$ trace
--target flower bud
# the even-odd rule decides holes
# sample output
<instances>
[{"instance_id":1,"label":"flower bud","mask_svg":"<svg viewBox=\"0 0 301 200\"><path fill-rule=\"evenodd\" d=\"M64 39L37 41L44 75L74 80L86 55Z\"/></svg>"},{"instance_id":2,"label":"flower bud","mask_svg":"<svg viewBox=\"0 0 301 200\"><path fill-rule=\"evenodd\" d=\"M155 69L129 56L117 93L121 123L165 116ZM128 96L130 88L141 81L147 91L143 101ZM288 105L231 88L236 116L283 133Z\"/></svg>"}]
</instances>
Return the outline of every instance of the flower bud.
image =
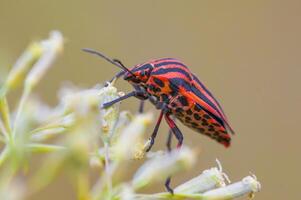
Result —
<instances>
[{"instance_id":1,"label":"flower bud","mask_svg":"<svg viewBox=\"0 0 301 200\"><path fill-rule=\"evenodd\" d=\"M256 179L257 178L250 176L244 177L241 181L228 185L225 187L220 188L208 191L203 194L204 199L207 200L219 199L221 200L232 199L248 194L253 194L261 189L261 185L260 184Z\"/></svg>"},{"instance_id":2,"label":"flower bud","mask_svg":"<svg viewBox=\"0 0 301 200\"><path fill-rule=\"evenodd\" d=\"M220 167L220 170L216 167L203 171L203 173L196 177L176 187L174 190L175 193L182 193L189 194L202 193L209 190L226 185L225 182L224 176L225 176Z\"/></svg>"},{"instance_id":3,"label":"flower bud","mask_svg":"<svg viewBox=\"0 0 301 200\"><path fill-rule=\"evenodd\" d=\"M117 122L116 123L114 130L115 131L112 131L111 139L111 143L113 144L116 143L116 142L120 136L122 132L129 124L132 120L133 118L132 114L128 111L121 111Z\"/></svg>"},{"instance_id":4,"label":"flower bud","mask_svg":"<svg viewBox=\"0 0 301 200\"><path fill-rule=\"evenodd\" d=\"M102 168L104 167L104 163L103 160L96 155L91 155L89 161L90 167L95 168Z\"/></svg>"},{"instance_id":5,"label":"flower bud","mask_svg":"<svg viewBox=\"0 0 301 200\"><path fill-rule=\"evenodd\" d=\"M43 54L40 59L36 62L27 76L25 82L25 87L29 89L30 89L37 85L37 84L44 75L58 55L62 50L63 46L63 38L62 34L58 31L52 31L48 40L41 41L40 44L42 46L43 50Z\"/></svg>"},{"instance_id":6,"label":"flower bud","mask_svg":"<svg viewBox=\"0 0 301 200\"><path fill-rule=\"evenodd\" d=\"M180 149L176 149L171 152L164 155L159 155L145 162L138 170L134 176L132 184L135 189L139 189L148 185L155 182L164 180L168 177L182 170L188 169L192 166L195 161L195 153L187 147L183 147Z\"/></svg>"},{"instance_id":7,"label":"flower bud","mask_svg":"<svg viewBox=\"0 0 301 200\"><path fill-rule=\"evenodd\" d=\"M117 103L112 106L105 109L101 109L100 111L101 121L101 134L102 138L106 143L112 135L113 134L113 130L115 126L119 116L119 103ZM113 84L109 83L108 86L104 87L100 90L99 97L100 97L99 106L102 106L104 103L109 102L119 97L117 90L113 85Z\"/></svg>"},{"instance_id":8,"label":"flower bud","mask_svg":"<svg viewBox=\"0 0 301 200\"><path fill-rule=\"evenodd\" d=\"M135 198L135 194L132 188L128 185L124 185L123 184L122 189L120 196L120 200L134 200Z\"/></svg>"},{"instance_id":9,"label":"flower bud","mask_svg":"<svg viewBox=\"0 0 301 200\"><path fill-rule=\"evenodd\" d=\"M143 143L144 138L144 134L147 127L151 122L152 118L152 114L139 114L141 115L137 115L124 131L122 133L115 143L112 148L113 153L117 160L121 161L124 160L128 160L133 158Z\"/></svg>"},{"instance_id":10,"label":"flower bud","mask_svg":"<svg viewBox=\"0 0 301 200\"><path fill-rule=\"evenodd\" d=\"M100 90L98 89L93 88L91 89L87 89L73 92L69 92L63 96L62 101L64 107L65 113L73 113L78 117L84 117L89 114L94 113L98 113L98 109L100 102L100 94L99 96Z\"/></svg>"},{"instance_id":11,"label":"flower bud","mask_svg":"<svg viewBox=\"0 0 301 200\"><path fill-rule=\"evenodd\" d=\"M20 57L14 65L10 72L9 73L2 90L0 95L0 99L4 96L7 91L18 86L23 79L28 70L32 67L32 64L38 60L42 54L43 53L43 49L41 45L37 42L35 42L29 45L29 46Z\"/></svg>"}]
</instances>

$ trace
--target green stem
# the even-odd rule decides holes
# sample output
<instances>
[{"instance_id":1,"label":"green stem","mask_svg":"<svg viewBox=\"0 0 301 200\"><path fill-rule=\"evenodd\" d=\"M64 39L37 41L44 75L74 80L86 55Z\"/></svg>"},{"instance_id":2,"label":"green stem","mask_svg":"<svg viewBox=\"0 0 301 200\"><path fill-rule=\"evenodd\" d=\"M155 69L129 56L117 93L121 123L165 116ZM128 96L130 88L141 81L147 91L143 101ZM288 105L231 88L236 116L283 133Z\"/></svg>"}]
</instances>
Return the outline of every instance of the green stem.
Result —
<instances>
[{"instance_id":1,"label":"green stem","mask_svg":"<svg viewBox=\"0 0 301 200\"><path fill-rule=\"evenodd\" d=\"M9 105L8 105L6 97L4 97L0 99L0 110L1 114L4 124L5 127L8 133L11 134L11 129L10 114Z\"/></svg>"},{"instance_id":2,"label":"green stem","mask_svg":"<svg viewBox=\"0 0 301 200\"><path fill-rule=\"evenodd\" d=\"M88 174L82 173L84 172L79 172L79 174L77 174L77 195L79 200L86 200L91 199L89 192L89 181L87 175Z\"/></svg>"},{"instance_id":3,"label":"green stem","mask_svg":"<svg viewBox=\"0 0 301 200\"><path fill-rule=\"evenodd\" d=\"M6 86L5 85L5 84L1 87L0 92L0 99L4 98L6 96L7 92L8 91Z\"/></svg>"},{"instance_id":4,"label":"green stem","mask_svg":"<svg viewBox=\"0 0 301 200\"><path fill-rule=\"evenodd\" d=\"M31 90L30 88L26 87L25 87L22 94L17 111L16 117L14 123L13 130L12 134L13 132L13 139L15 139L17 134L19 130L18 131L18 126L20 122L23 112L25 105L26 102L30 94Z\"/></svg>"},{"instance_id":5,"label":"green stem","mask_svg":"<svg viewBox=\"0 0 301 200\"><path fill-rule=\"evenodd\" d=\"M35 129L31 131L30 130L30 135L35 134L37 134L43 131L51 129L64 128L66 128L66 126L62 124L51 124L43 126L42 126Z\"/></svg>"},{"instance_id":6,"label":"green stem","mask_svg":"<svg viewBox=\"0 0 301 200\"><path fill-rule=\"evenodd\" d=\"M27 147L30 151L39 153L43 153L54 152L64 150L66 150L66 147L58 145L45 144L35 143L30 143L32 144L28 144Z\"/></svg>"},{"instance_id":7,"label":"green stem","mask_svg":"<svg viewBox=\"0 0 301 200\"><path fill-rule=\"evenodd\" d=\"M4 136L5 138L4 139L5 141L9 141L9 135L7 131L4 126L4 124L0 118L0 131Z\"/></svg>"},{"instance_id":8,"label":"green stem","mask_svg":"<svg viewBox=\"0 0 301 200\"><path fill-rule=\"evenodd\" d=\"M10 153L9 148L8 146L5 146L0 155L0 166L6 161L9 155L9 151Z\"/></svg>"},{"instance_id":9,"label":"green stem","mask_svg":"<svg viewBox=\"0 0 301 200\"><path fill-rule=\"evenodd\" d=\"M204 197L200 194L185 194L177 193L173 195L169 193L158 193L154 194L139 194L135 195L136 198L134 199L145 200L151 200L158 199L162 200L179 199L187 199L187 198L191 199L202 200Z\"/></svg>"},{"instance_id":10,"label":"green stem","mask_svg":"<svg viewBox=\"0 0 301 200\"><path fill-rule=\"evenodd\" d=\"M36 133L30 132L31 136L31 139L34 141L40 141L38 142L44 141L48 139L50 139L58 135L62 134L66 132L66 129L64 128L59 128L59 127L57 128L41 130L40 132L34 132Z\"/></svg>"},{"instance_id":11,"label":"green stem","mask_svg":"<svg viewBox=\"0 0 301 200\"><path fill-rule=\"evenodd\" d=\"M109 192L109 194L112 190L112 178L110 163L109 147L108 141L107 143L106 141L104 145L105 151L105 168L107 180L107 184Z\"/></svg>"},{"instance_id":12,"label":"green stem","mask_svg":"<svg viewBox=\"0 0 301 200\"><path fill-rule=\"evenodd\" d=\"M94 185L91 191L92 197L93 200L95 200L102 199L104 194L104 189L107 184L108 184L107 181L108 180L107 175L109 174L105 173L104 175L100 177ZM112 162L110 165L109 172L108 172L112 178L112 174L114 174L117 168L118 164L116 162ZM110 194L112 194L111 192Z\"/></svg>"}]
</instances>

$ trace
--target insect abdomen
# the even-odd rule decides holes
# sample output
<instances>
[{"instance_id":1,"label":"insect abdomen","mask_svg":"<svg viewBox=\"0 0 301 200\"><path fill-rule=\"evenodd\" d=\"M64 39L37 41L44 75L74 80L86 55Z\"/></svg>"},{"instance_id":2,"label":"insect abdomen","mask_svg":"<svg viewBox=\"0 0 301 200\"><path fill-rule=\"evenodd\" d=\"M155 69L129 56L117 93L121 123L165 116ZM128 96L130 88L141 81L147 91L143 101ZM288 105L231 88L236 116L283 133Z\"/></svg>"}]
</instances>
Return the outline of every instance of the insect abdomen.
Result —
<instances>
[{"instance_id":1,"label":"insect abdomen","mask_svg":"<svg viewBox=\"0 0 301 200\"><path fill-rule=\"evenodd\" d=\"M159 102L166 104L170 112L174 115L185 125L200 133L206 135L227 147L230 145L231 139L225 127L224 120L224 115L217 105L218 104L210 93L211 100L203 91L194 91L198 89L192 84L200 84L194 79L196 79L191 73L185 65L176 60L165 60L163 59L153 65L155 66L147 83L148 87L148 93L152 96L156 97ZM200 104L204 101L204 105Z\"/></svg>"},{"instance_id":2,"label":"insect abdomen","mask_svg":"<svg viewBox=\"0 0 301 200\"><path fill-rule=\"evenodd\" d=\"M227 147L230 145L231 140L230 136L224 126L224 125L219 122L211 116L197 103L190 99L185 97L186 96L179 95L175 100L171 102L170 109L175 116L185 125L202 134L206 135Z\"/></svg>"}]
</instances>

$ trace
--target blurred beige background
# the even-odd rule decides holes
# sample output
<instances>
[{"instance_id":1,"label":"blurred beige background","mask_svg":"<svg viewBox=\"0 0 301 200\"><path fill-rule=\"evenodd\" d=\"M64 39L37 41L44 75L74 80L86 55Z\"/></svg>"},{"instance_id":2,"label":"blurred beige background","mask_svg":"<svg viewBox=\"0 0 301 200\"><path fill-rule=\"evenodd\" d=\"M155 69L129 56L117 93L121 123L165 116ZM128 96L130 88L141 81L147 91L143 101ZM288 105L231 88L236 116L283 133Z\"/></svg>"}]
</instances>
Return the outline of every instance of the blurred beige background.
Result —
<instances>
[{"instance_id":1,"label":"blurred beige background","mask_svg":"<svg viewBox=\"0 0 301 200\"><path fill-rule=\"evenodd\" d=\"M31 40L47 37L49 31L53 29L61 30L67 39L65 51L38 89L43 99L53 105L57 102L56 92L64 80L69 80L77 84L89 87L109 79L119 69L103 61L80 51L84 46L98 49L109 55L120 59L129 66L154 58L167 56L179 58L185 62L211 90L220 101L237 134L233 138L233 146L228 149L180 125L185 135L185 144L202 149L197 165L190 173L180 174L174 178L173 185L200 173L204 169L215 165L215 158L219 158L232 181L238 180L251 171L257 175L262 184L262 191L254 197L259 200L268 199L301 199L300 188L301 149L300 145L301 133L299 128L301 105L300 81L301 69L301 1L241 0L225 1L192 1L156 0L142 1L138 0L118 1L64 1L54 0L48 1L34 0L28 1L0 0L0 73L2 77ZM53 185L38 195L37 199L59 199L71 199L75 198L65 188L66 182L60 181L58 185ZM167 127L165 123L160 131L155 148L164 149ZM133 112L137 110L138 100L133 99L126 101L123 105L129 105ZM130 87L121 80L118 84L123 91L129 91ZM163 185L149 191L160 191L164 188ZM148 109L158 113L152 106L148 104Z\"/></svg>"}]
</instances>

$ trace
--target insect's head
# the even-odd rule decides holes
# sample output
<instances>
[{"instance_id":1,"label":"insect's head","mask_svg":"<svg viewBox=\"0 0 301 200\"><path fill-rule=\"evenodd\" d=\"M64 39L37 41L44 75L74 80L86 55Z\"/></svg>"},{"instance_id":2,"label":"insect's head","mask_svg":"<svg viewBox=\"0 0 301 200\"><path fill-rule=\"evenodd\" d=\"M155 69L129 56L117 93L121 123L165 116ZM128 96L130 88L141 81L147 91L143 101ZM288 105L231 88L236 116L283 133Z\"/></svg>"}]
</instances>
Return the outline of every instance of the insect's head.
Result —
<instances>
[{"instance_id":1,"label":"insect's head","mask_svg":"<svg viewBox=\"0 0 301 200\"><path fill-rule=\"evenodd\" d=\"M103 58L114 65L122 69L122 71L116 74L113 79L118 78L122 76L124 76L124 79L132 84L136 84L136 85L145 83L148 79L151 71L152 70L152 66L150 64L138 65L134 66L133 68L129 69L122 64L122 62L116 59L111 59L99 52L91 49L83 49L83 51L93 54L97 55Z\"/></svg>"},{"instance_id":2,"label":"insect's head","mask_svg":"<svg viewBox=\"0 0 301 200\"><path fill-rule=\"evenodd\" d=\"M134 84L141 83L141 84L146 83L150 76L152 69L153 68L151 64L147 63L145 64L141 64L137 65L130 69L131 73L127 72L125 72L124 76L124 80L128 80L127 81Z\"/></svg>"}]
</instances>

